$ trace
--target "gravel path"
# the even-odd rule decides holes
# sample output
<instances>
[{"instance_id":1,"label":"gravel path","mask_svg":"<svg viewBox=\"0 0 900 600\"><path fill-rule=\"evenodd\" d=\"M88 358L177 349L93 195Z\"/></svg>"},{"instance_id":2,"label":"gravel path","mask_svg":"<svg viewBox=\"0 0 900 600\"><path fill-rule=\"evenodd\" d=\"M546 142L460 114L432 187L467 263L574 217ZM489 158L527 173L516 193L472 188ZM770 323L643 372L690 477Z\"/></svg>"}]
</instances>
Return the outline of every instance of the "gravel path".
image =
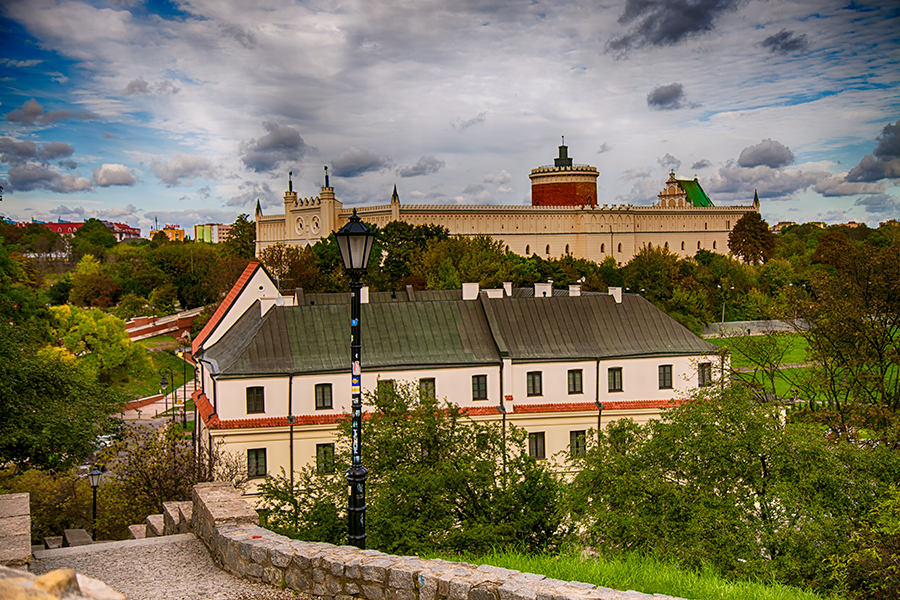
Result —
<instances>
[{"instance_id":1,"label":"gravel path","mask_svg":"<svg viewBox=\"0 0 900 600\"><path fill-rule=\"evenodd\" d=\"M39 575L60 568L71 568L77 572L102 581L131 600L310 600L308 596L258 583L254 583L235 577L216 566L203 543L191 533L143 540L132 540L89 546L36 552L31 567L32 572Z\"/></svg>"}]
</instances>

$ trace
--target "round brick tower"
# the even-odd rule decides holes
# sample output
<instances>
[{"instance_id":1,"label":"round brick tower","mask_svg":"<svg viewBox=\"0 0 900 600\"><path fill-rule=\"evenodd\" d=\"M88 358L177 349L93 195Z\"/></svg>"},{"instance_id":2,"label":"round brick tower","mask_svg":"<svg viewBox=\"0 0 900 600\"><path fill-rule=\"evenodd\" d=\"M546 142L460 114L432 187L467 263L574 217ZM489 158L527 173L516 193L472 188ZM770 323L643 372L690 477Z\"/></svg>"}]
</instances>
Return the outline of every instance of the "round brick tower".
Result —
<instances>
[{"instance_id":1,"label":"round brick tower","mask_svg":"<svg viewBox=\"0 0 900 600\"><path fill-rule=\"evenodd\" d=\"M571 158L567 154L567 147L562 139L564 144L559 146L559 157L555 159L553 166L543 166L532 170L529 176L532 182L532 206L597 206L597 188L596 183L599 173L595 167L587 165L574 165Z\"/></svg>"}]
</instances>

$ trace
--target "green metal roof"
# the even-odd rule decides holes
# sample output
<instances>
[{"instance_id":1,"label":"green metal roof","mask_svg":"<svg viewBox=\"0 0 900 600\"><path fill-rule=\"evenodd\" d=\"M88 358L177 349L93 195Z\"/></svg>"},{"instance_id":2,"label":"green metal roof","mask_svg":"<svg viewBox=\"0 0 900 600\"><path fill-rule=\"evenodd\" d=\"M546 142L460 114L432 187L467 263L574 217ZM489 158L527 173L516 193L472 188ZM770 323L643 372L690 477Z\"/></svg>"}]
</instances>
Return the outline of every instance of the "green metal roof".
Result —
<instances>
[{"instance_id":1,"label":"green metal roof","mask_svg":"<svg viewBox=\"0 0 900 600\"><path fill-rule=\"evenodd\" d=\"M683 355L715 352L717 347L699 338L639 295L622 294L622 303L616 303L612 296L602 295L571 297L483 299L486 315L501 355L516 361L538 361L596 359L661 355Z\"/></svg>"},{"instance_id":2,"label":"green metal roof","mask_svg":"<svg viewBox=\"0 0 900 600\"><path fill-rule=\"evenodd\" d=\"M237 377L254 375L344 371L349 363L350 310L348 304L318 304L313 306L273 307L263 318L259 317L259 305L252 306L227 334L207 351L205 358L215 361L219 375ZM364 369L397 369L426 366L457 366L499 363L500 359L490 333L484 313L478 302L461 301L409 302L364 304L361 308L362 365Z\"/></svg>"},{"instance_id":3,"label":"green metal roof","mask_svg":"<svg viewBox=\"0 0 900 600\"><path fill-rule=\"evenodd\" d=\"M696 336L639 295L623 294L621 304L608 295L537 298L489 298L482 293L477 301L452 300L376 303L361 306L363 369L396 370L412 368L498 364L503 357L517 362L582 360L712 353L718 348ZM245 313L225 335L202 356L216 365L214 371L221 377L239 377L345 371L349 361L350 306L346 304L325 304L273 308L262 318L258 301Z\"/></svg>"},{"instance_id":4,"label":"green metal roof","mask_svg":"<svg viewBox=\"0 0 900 600\"><path fill-rule=\"evenodd\" d=\"M697 180L693 180L676 180L678 183L686 193L689 201L696 207L712 207L715 205L704 191Z\"/></svg>"}]
</instances>

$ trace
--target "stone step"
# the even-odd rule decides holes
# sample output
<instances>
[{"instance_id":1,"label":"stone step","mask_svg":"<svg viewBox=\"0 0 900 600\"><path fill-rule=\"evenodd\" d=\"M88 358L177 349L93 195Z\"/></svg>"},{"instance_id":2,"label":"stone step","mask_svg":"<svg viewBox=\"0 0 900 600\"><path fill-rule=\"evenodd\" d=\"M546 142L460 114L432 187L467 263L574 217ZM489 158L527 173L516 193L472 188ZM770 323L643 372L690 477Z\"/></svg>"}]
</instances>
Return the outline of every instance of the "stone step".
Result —
<instances>
[{"instance_id":1,"label":"stone step","mask_svg":"<svg viewBox=\"0 0 900 600\"><path fill-rule=\"evenodd\" d=\"M93 544L93 540L90 534L85 529L64 529L64 547L72 547L89 545Z\"/></svg>"},{"instance_id":2,"label":"stone step","mask_svg":"<svg viewBox=\"0 0 900 600\"><path fill-rule=\"evenodd\" d=\"M111 541L83 546L37 551L33 554L35 559L60 557L98 552L106 552L110 550L114 550L118 547L124 548L129 547L173 543L182 542L188 540L196 539L193 534L180 534L176 535L142 539Z\"/></svg>"}]
</instances>

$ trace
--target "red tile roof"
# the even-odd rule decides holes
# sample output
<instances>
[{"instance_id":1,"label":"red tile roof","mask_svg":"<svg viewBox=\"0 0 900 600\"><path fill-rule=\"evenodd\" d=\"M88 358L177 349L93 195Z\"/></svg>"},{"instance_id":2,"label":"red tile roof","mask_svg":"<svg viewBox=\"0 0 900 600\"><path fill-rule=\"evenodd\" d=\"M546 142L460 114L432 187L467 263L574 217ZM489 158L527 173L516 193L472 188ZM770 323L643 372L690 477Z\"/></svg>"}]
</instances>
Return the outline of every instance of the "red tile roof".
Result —
<instances>
[{"instance_id":1,"label":"red tile roof","mask_svg":"<svg viewBox=\"0 0 900 600\"><path fill-rule=\"evenodd\" d=\"M260 267L260 263L255 261L249 263L208 322L193 341L192 346L192 353L196 354L202 344L209 336L227 312L251 278L256 269Z\"/></svg>"},{"instance_id":2,"label":"red tile roof","mask_svg":"<svg viewBox=\"0 0 900 600\"><path fill-rule=\"evenodd\" d=\"M270 427L288 427L289 423L286 416L278 417L268 417L237 419L220 419L218 415L213 412L213 408L206 395L198 391L192 395L200 415L208 429L240 429ZM295 415L295 425L317 425L334 424L349 416L343 413L333 413L331 414Z\"/></svg>"},{"instance_id":3,"label":"red tile roof","mask_svg":"<svg viewBox=\"0 0 900 600\"><path fill-rule=\"evenodd\" d=\"M581 402L579 403L562 403L517 405L513 406L513 412L519 414L565 412L598 411L595 402ZM681 400L671 399L661 400L606 401L602 402L604 410L650 409L665 408L680 404Z\"/></svg>"},{"instance_id":4,"label":"red tile roof","mask_svg":"<svg viewBox=\"0 0 900 600\"><path fill-rule=\"evenodd\" d=\"M287 416L238 419L220 419L205 394L198 390L192 394L199 413L208 429L240 429L270 427L289 427ZM553 413L596 411L598 407L592 402L583 402L579 403L562 403L519 405L512 407L512 412L516 414ZM608 401L603 402L604 410L649 409L660 409L682 404L682 399L661 400ZM295 425L319 425L334 424L350 416L345 413L333 413L331 414L296 415ZM476 407L463 407L462 412L470 416L497 415L499 411L497 406L478 406ZM365 413L364 418L371 417L370 413Z\"/></svg>"}]
</instances>

